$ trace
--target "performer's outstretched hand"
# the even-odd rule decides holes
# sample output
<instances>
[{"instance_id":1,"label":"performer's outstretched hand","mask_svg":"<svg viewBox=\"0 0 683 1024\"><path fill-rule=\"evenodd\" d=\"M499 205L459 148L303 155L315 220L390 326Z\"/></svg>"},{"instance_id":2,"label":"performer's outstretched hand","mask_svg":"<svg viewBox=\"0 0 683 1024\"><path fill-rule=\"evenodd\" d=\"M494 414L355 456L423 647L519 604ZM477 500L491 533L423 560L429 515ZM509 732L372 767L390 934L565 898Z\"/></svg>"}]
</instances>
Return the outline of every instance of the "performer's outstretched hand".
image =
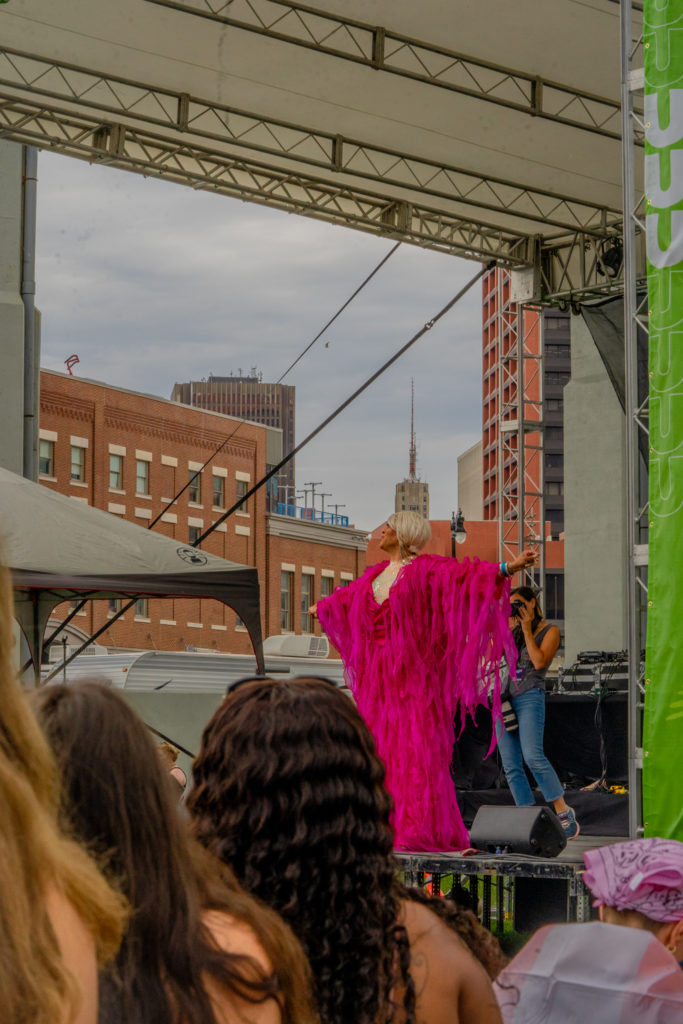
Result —
<instances>
[{"instance_id":1,"label":"performer's outstretched hand","mask_svg":"<svg viewBox=\"0 0 683 1024\"><path fill-rule=\"evenodd\" d=\"M527 548L514 560L507 562L507 571L509 576L527 567L532 567L536 564L538 557L538 553L531 548Z\"/></svg>"},{"instance_id":2,"label":"performer's outstretched hand","mask_svg":"<svg viewBox=\"0 0 683 1024\"><path fill-rule=\"evenodd\" d=\"M309 606L308 610L308 614L315 618L316 619L318 619L317 610L317 603L310 606Z\"/></svg>"}]
</instances>

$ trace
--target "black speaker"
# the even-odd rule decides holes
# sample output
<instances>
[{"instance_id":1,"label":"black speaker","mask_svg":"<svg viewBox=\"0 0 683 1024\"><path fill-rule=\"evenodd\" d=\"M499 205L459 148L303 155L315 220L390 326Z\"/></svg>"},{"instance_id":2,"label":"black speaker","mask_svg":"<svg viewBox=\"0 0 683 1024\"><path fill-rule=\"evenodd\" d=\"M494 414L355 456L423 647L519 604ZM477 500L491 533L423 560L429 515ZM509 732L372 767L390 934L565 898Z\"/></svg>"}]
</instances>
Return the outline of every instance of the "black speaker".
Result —
<instances>
[{"instance_id":1,"label":"black speaker","mask_svg":"<svg viewBox=\"0 0 683 1024\"><path fill-rule=\"evenodd\" d=\"M541 806L524 807L510 806L482 806L478 810L470 832L470 843L473 848L495 853L521 853L547 858L556 856L565 848L567 841L559 819L549 808Z\"/></svg>"}]
</instances>

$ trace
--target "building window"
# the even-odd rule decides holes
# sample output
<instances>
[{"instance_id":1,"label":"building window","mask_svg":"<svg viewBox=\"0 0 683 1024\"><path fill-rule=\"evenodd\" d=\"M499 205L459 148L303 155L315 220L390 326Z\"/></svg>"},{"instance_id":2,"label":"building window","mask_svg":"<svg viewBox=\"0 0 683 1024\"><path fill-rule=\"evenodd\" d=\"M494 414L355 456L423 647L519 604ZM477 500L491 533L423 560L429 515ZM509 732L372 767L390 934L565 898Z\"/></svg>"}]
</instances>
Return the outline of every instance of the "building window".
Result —
<instances>
[{"instance_id":1,"label":"building window","mask_svg":"<svg viewBox=\"0 0 683 1024\"><path fill-rule=\"evenodd\" d=\"M546 481L545 486L545 493L549 496L562 496L564 492L563 489L563 481Z\"/></svg>"},{"instance_id":2,"label":"building window","mask_svg":"<svg viewBox=\"0 0 683 1024\"><path fill-rule=\"evenodd\" d=\"M570 372L563 370L547 370L545 374L545 380L547 384L563 385L563 386L567 384L570 378Z\"/></svg>"},{"instance_id":3,"label":"building window","mask_svg":"<svg viewBox=\"0 0 683 1024\"><path fill-rule=\"evenodd\" d=\"M559 398L548 398L545 403L546 407L548 411L562 411L563 407L563 400Z\"/></svg>"},{"instance_id":4,"label":"building window","mask_svg":"<svg viewBox=\"0 0 683 1024\"><path fill-rule=\"evenodd\" d=\"M147 598L137 598L135 605L135 617L148 618L149 616L149 603Z\"/></svg>"},{"instance_id":5,"label":"building window","mask_svg":"<svg viewBox=\"0 0 683 1024\"><path fill-rule=\"evenodd\" d=\"M123 456L119 455L110 454L109 459L109 488L119 490L123 489Z\"/></svg>"},{"instance_id":6,"label":"building window","mask_svg":"<svg viewBox=\"0 0 683 1024\"><path fill-rule=\"evenodd\" d=\"M351 579L343 578L342 576L339 586L342 587L347 587L351 583Z\"/></svg>"},{"instance_id":7,"label":"building window","mask_svg":"<svg viewBox=\"0 0 683 1024\"><path fill-rule=\"evenodd\" d=\"M314 602L314 576L309 573L303 573L301 579L301 628L302 632L310 633L314 631L314 624L312 618L309 614L309 608Z\"/></svg>"},{"instance_id":8,"label":"building window","mask_svg":"<svg viewBox=\"0 0 683 1024\"><path fill-rule=\"evenodd\" d=\"M545 577L545 586L543 596L545 618L552 620L563 620L565 616L564 603L564 574L557 572L546 572Z\"/></svg>"},{"instance_id":9,"label":"building window","mask_svg":"<svg viewBox=\"0 0 683 1024\"><path fill-rule=\"evenodd\" d=\"M54 441L41 439L39 443L39 471L41 475L54 476Z\"/></svg>"},{"instance_id":10,"label":"building window","mask_svg":"<svg viewBox=\"0 0 683 1024\"><path fill-rule=\"evenodd\" d=\"M564 465L564 457L562 453L547 453L545 456L545 469L561 469Z\"/></svg>"},{"instance_id":11,"label":"building window","mask_svg":"<svg viewBox=\"0 0 683 1024\"><path fill-rule=\"evenodd\" d=\"M334 589L334 581L333 577L323 576L321 579L321 598L328 597L333 593Z\"/></svg>"},{"instance_id":12,"label":"building window","mask_svg":"<svg viewBox=\"0 0 683 1024\"><path fill-rule=\"evenodd\" d=\"M197 526L189 526L189 541L190 545L194 545L198 540L201 535L202 529Z\"/></svg>"},{"instance_id":13,"label":"building window","mask_svg":"<svg viewBox=\"0 0 683 1024\"><path fill-rule=\"evenodd\" d=\"M281 631L290 633L293 629L293 604L294 582L294 573L291 571L283 570L281 573Z\"/></svg>"},{"instance_id":14,"label":"building window","mask_svg":"<svg viewBox=\"0 0 683 1024\"><path fill-rule=\"evenodd\" d=\"M71 480L81 482L85 481L85 462L86 450L83 446L71 445Z\"/></svg>"},{"instance_id":15,"label":"building window","mask_svg":"<svg viewBox=\"0 0 683 1024\"><path fill-rule=\"evenodd\" d=\"M236 482L236 497L238 502L240 502L239 509L242 511L246 512L247 510L246 506L243 507L241 500L242 498L243 500L247 492L248 486L246 481L238 480Z\"/></svg>"},{"instance_id":16,"label":"building window","mask_svg":"<svg viewBox=\"0 0 683 1024\"><path fill-rule=\"evenodd\" d=\"M113 598L108 599L108 613L111 615L118 613L121 607L121 599Z\"/></svg>"},{"instance_id":17,"label":"building window","mask_svg":"<svg viewBox=\"0 0 683 1024\"><path fill-rule=\"evenodd\" d=\"M189 497L189 502L196 504L201 504L201 471L196 471L190 470Z\"/></svg>"},{"instance_id":18,"label":"building window","mask_svg":"<svg viewBox=\"0 0 683 1024\"><path fill-rule=\"evenodd\" d=\"M136 493L140 495L148 495L150 492L150 482L149 463L145 460L136 460Z\"/></svg>"},{"instance_id":19,"label":"building window","mask_svg":"<svg viewBox=\"0 0 683 1024\"><path fill-rule=\"evenodd\" d=\"M552 356L569 360L570 358L570 348L569 343L565 344L552 343L545 345L545 355Z\"/></svg>"},{"instance_id":20,"label":"building window","mask_svg":"<svg viewBox=\"0 0 683 1024\"><path fill-rule=\"evenodd\" d=\"M214 507L219 508L225 508L225 478L214 475L213 478L213 497L212 502Z\"/></svg>"}]
</instances>

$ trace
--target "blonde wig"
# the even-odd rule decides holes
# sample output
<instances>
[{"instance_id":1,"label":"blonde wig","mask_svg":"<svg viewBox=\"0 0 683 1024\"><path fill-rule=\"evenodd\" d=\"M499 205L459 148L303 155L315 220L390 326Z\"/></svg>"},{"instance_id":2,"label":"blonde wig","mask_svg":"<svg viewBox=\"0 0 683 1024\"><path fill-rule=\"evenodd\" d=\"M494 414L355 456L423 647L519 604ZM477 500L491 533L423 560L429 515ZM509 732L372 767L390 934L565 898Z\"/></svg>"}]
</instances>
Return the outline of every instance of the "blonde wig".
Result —
<instances>
[{"instance_id":1,"label":"blonde wig","mask_svg":"<svg viewBox=\"0 0 683 1024\"><path fill-rule=\"evenodd\" d=\"M124 900L111 889L83 848L61 835L56 824L59 796L56 767L50 750L19 686L13 663L13 604L10 575L6 569L0 566L0 816L0 986L3 1024L67 1024L75 1018L81 1000L77 983L65 967L47 909L47 893L58 893L71 904L95 940L100 963L112 957L118 948L126 917Z\"/></svg>"},{"instance_id":2,"label":"blonde wig","mask_svg":"<svg viewBox=\"0 0 683 1024\"><path fill-rule=\"evenodd\" d=\"M431 536L431 529L428 521L415 511L402 511L391 515L387 521L387 525L396 532L401 557L405 559L417 555L427 543Z\"/></svg>"}]
</instances>

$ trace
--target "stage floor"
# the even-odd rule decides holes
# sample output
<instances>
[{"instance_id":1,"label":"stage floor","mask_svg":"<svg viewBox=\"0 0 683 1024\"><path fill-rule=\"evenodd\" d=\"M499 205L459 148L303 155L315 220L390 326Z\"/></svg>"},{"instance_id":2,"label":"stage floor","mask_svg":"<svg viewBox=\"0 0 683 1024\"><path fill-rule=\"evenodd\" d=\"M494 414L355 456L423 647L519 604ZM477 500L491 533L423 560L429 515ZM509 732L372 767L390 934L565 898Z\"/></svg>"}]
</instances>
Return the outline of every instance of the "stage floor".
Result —
<instances>
[{"instance_id":1,"label":"stage floor","mask_svg":"<svg viewBox=\"0 0 683 1024\"><path fill-rule=\"evenodd\" d=\"M507 853L495 855L480 851L469 853L396 851L401 869L409 875L426 874L436 874L441 876L455 874L522 876L542 878L569 878L581 876L584 870L583 853L589 850L622 841L628 837L620 836L579 835L576 839L570 840L565 848L556 858L544 858L516 853Z\"/></svg>"}]
</instances>

